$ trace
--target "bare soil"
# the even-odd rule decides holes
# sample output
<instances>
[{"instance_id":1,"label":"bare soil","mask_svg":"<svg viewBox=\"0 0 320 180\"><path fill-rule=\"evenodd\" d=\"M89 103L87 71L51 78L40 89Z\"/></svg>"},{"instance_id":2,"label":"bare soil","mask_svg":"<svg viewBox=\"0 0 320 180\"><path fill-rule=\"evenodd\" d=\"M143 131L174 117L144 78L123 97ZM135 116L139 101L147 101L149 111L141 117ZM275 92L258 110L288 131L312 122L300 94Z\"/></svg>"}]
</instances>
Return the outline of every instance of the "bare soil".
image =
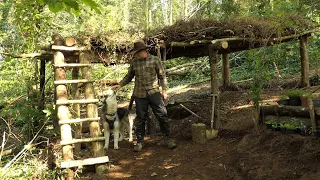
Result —
<instances>
[{"instance_id":1,"label":"bare soil","mask_svg":"<svg viewBox=\"0 0 320 180\"><path fill-rule=\"evenodd\" d=\"M221 129L217 138L203 145L194 144L191 139L191 124L197 122L204 122L209 129L211 104L209 94L210 90L208 85L205 84L200 86L196 86L171 95L171 98L180 100L187 107L203 118L201 119L191 116L173 119L171 123L173 135L178 145L176 149L172 150L168 149L163 146L161 136L155 137L148 137L142 152L137 153L133 151L133 144L126 141L120 142L120 150L109 149L108 154L111 160L109 173L102 176L94 174L86 174L80 179L174 179L194 180L199 179L226 180L232 179L247 180L262 180L266 179L275 180L293 180L298 179L305 180L320 179L320 140L310 136L303 136L296 134L285 134L263 128L257 129L253 128L254 120L254 110L248 93L244 91L225 92L221 94L221 105L220 109L221 121ZM263 98L267 100L275 100L282 91L269 91L263 93ZM172 116L183 112L178 111L170 114Z\"/></svg>"}]
</instances>

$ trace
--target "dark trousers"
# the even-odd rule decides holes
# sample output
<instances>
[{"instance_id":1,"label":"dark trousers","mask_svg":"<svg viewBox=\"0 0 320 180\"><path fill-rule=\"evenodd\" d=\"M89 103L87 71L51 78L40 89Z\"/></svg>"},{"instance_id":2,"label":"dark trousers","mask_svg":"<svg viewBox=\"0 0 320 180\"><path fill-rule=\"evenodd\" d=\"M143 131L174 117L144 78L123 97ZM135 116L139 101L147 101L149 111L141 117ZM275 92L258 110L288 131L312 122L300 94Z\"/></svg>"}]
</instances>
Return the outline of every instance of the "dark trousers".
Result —
<instances>
[{"instance_id":1,"label":"dark trousers","mask_svg":"<svg viewBox=\"0 0 320 180\"><path fill-rule=\"evenodd\" d=\"M136 126L136 132L137 140L138 142L142 142L144 138L145 134L145 123L147 119L148 113L148 106L150 105L154 114L157 118L159 122L161 131L167 139L168 138L170 137L170 127L168 122L168 118L167 111L162 98L162 95L158 92L146 97L147 98L135 98L136 106L136 112L137 116L135 124Z\"/></svg>"}]
</instances>

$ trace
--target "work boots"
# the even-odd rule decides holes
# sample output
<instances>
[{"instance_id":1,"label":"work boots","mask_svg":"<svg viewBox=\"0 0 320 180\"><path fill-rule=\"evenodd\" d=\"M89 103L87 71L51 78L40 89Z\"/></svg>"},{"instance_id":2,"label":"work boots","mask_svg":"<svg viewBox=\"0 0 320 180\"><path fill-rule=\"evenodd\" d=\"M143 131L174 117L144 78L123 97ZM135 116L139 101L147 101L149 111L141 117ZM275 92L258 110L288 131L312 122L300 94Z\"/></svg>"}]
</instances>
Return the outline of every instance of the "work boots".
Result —
<instances>
[{"instance_id":1,"label":"work boots","mask_svg":"<svg viewBox=\"0 0 320 180\"><path fill-rule=\"evenodd\" d=\"M166 148L173 149L177 147L177 146L173 139L166 137L165 140L165 145L168 147Z\"/></svg>"},{"instance_id":2,"label":"work boots","mask_svg":"<svg viewBox=\"0 0 320 180\"><path fill-rule=\"evenodd\" d=\"M143 146L141 142L139 142L135 144L134 149L135 152L140 152L141 151Z\"/></svg>"}]
</instances>

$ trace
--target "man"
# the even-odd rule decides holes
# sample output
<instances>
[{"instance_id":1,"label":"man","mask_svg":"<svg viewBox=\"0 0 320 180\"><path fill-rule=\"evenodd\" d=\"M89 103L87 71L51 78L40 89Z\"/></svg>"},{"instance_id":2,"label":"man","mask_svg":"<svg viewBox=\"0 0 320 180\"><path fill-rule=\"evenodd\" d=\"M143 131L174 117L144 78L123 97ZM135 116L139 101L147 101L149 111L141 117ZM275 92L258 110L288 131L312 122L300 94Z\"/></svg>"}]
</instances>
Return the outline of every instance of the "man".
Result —
<instances>
[{"instance_id":1,"label":"man","mask_svg":"<svg viewBox=\"0 0 320 180\"><path fill-rule=\"evenodd\" d=\"M175 143L171 138L170 132L170 128L168 120L167 111L163 99L165 100L169 97L166 92L167 82L164 69L159 59L155 56L150 55L147 50L147 47L143 41L139 40L134 42L134 47L131 53L133 55L133 59L130 65L128 72L121 82L117 85L113 86L112 89L115 90L129 83L135 76L135 84L133 94L135 98L137 119L136 120L136 129L137 143L134 147L134 151L138 152L142 150L143 146L143 142L145 134L145 123L147 119L148 111L148 106L150 105L154 114L157 118L160 124L160 128L164 136L166 146L170 149L173 149L177 147ZM159 81L162 88L162 94L160 93L159 86Z\"/></svg>"}]
</instances>

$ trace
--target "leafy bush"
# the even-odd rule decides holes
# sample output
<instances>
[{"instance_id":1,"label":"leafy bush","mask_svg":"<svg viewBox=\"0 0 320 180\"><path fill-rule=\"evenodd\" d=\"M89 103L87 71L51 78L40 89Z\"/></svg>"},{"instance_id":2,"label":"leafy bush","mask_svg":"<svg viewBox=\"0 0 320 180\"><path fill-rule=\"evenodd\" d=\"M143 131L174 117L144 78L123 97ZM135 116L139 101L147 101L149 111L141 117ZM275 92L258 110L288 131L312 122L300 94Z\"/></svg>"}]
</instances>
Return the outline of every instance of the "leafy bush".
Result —
<instances>
[{"instance_id":1,"label":"leafy bush","mask_svg":"<svg viewBox=\"0 0 320 180\"><path fill-rule=\"evenodd\" d=\"M288 96L291 97L300 97L304 94L303 91L296 89L294 90L289 90L287 93Z\"/></svg>"}]
</instances>

